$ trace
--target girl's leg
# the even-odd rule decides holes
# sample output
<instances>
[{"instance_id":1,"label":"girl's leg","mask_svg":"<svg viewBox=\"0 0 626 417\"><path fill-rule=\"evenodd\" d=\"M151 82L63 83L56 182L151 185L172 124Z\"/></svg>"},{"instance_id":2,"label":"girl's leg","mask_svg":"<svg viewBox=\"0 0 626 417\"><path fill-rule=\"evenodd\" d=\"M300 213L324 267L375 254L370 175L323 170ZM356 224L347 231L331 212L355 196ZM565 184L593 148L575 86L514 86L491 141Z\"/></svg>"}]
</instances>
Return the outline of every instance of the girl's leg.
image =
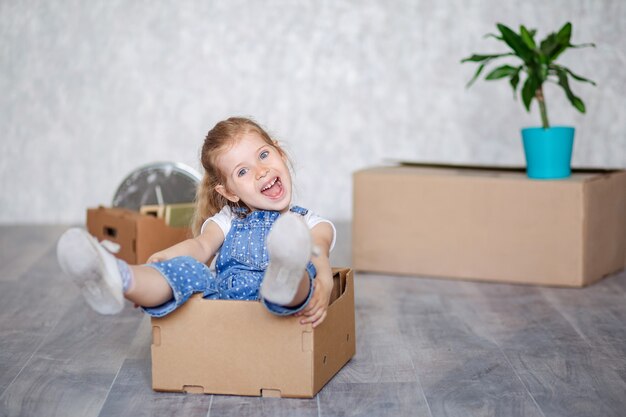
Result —
<instances>
[{"instance_id":1,"label":"girl's leg","mask_svg":"<svg viewBox=\"0 0 626 417\"><path fill-rule=\"evenodd\" d=\"M299 214L287 213L280 216L273 225L267 239L267 246L270 259L261 287L261 294L262 298L274 304L285 306L296 306L303 303L308 297L310 290L310 285L309 273L305 270L312 254L312 240L310 231Z\"/></svg>"},{"instance_id":2,"label":"girl's leg","mask_svg":"<svg viewBox=\"0 0 626 417\"><path fill-rule=\"evenodd\" d=\"M308 297L310 292L311 284L309 277L309 273L305 272L302 276L297 290L292 302L285 304L285 307L293 307L301 305Z\"/></svg>"},{"instance_id":3,"label":"girl's leg","mask_svg":"<svg viewBox=\"0 0 626 417\"><path fill-rule=\"evenodd\" d=\"M62 270L69 276L80 289L88 304L100 314L115 314L120 312L124 306L123 288L124 284L117 259L99 244L97 240L83 229L73 228L65 232L61 237L57 245L57 258Z\"/></svg>"},{"instance_id":4,"label":"girl's leg","mask_svg":"<svg viewBox=\"0 0 626 417\"><path fill-rule=\"evenodd\" d=\"M129 266L132 275L132 279L124 295L126 299L140 306L147 307L153 307L158 306L173 298L173 293L170 285L160 272L153 268L145 265L138 265L134 266Z\"/></svg>"},{"instance_id":5,"label":"girl's leg","mask_svg":"<svg viewBox=\"0 0 626 417\"><path fill-rule=\"evenodd\" d=\"M154 317L161 317L170 313L185 303L195 293L203 293L205 297L217 292L214 277L208 266L189 256L180 256L165 261L139 266L133 266L131 270L136 276L133 283L127 287L126 298L141 306L144 312Z\"/></svg>"},{"instance_id":6,"label":"girl's leg","mask_svg":"<svg viewBox=\"0 0 626 417\"><path fill-rule=\"evenodd\" d=\"M155 269L145 266L130 266L125 262L116 258L109 252L92 236L83 229L73 228L65 232L61 237L57 246L57 257L62 270L73 279L80 289L87 302L93 309L102 314L116 314L124 308L124 297L141 306L151 307L159 305L173 298L171 287L163 276Z\"/></svg>"},{"instance_id":7,"label":"girl's leg","mask_svg":"<svg viewBox=\"0 0 626 417\"><path fill-rule=\"evenodd\" d=\"M268 310L274 314L282 316L292 315L301 311L307 306L313 294L313 282L316 276L316 269L312 262L310 262L306 267L306 272L299 280L298 288L295 296L292 301L284 304L273 303L266 298L261 299L263 303Z\"/></svg>"},{"instance_id":8,"label":"girl's leg","mask_svg":"<svg viewBox=\"0 0 626 417\"><path fill-rule=\"evenodd\" d=\"M124 297L143 307L148 314L155 316L161 316L169 313L181 305L195 292L205 292L213 281L211 272L207 266L190 257L180 257L164 262L138 266L130 266L125 262L116 258L109 252L103 248L97 240L83 229L73 228L64 233L57 244L57 257L62 270L73 279L88 303L93 309L102 314L117 314L124 308Z\"/></svg>"}]
</instances>

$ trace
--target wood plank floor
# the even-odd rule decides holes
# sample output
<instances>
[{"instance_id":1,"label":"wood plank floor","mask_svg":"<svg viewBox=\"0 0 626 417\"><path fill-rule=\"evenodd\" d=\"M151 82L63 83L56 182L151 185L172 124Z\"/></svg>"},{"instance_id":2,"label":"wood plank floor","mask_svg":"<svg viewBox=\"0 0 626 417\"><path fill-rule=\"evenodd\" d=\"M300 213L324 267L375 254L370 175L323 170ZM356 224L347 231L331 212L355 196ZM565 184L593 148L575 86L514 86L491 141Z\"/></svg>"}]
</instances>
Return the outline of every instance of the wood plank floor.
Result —
<instances>
[{"instance_id":1,"label":"wood plank floor","mask_svg":"<svg viewBox=\"0 0 626 417\"><path fill-rule=\"evenodd\" d=\"M150 327L148 318L130 307L117 317L101 316L90 310L56 264L55 244L65 226L0 226L0 416L221 416L546 416L626 416L626 273L619 273L585 289L565 289L361 274L355 277L356 300L357 354L314 399L289 399L157 393L150 389ZM340 239L332 260L334 265L349 265L349 239ZM338 225L340 236L349 236L349 225Z\"/></svg>"}]
</instances>

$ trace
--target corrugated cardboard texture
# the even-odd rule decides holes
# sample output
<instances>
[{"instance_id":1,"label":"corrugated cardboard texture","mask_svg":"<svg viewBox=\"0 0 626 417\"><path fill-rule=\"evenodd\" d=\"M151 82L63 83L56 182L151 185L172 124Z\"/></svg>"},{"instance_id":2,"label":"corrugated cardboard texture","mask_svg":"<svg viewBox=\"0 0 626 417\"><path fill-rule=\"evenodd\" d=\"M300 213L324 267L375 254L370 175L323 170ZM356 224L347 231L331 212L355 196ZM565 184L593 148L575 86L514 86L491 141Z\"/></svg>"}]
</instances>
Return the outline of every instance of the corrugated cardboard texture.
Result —
<instances>
[{"instance_id":1,"label":"corrugated cardboard texture","mask_svg":"<svg viewBox=\"0 0 626 417\"><path fill-rule=\"evenodd\" d=\"M584 184L584 194L585 214L584 231L586 238L584 244L584 278L583 283L591 283L608 274L623 268L626 255L626 208L626 175L614 175L610 176L599 176Z\"/></svg>"},{"instance_id":2,"label":"corrugated cardboard texture","mask_svg":"<svg viewBox=\"0 0 626 417\"><path fill-rule=\"evenodd\" d=\"M190 230L186 228L179 228L167 226L162 219L121 208L98 207L89 209L87 213L87 228L89 232L100 240L110 240L120 245L120 252L115 255L132 264L141 264L146 262L149 256L160 250L167 248L191 236Z\"/></svg>"},{"instance_id":3,"label":"corrugated cardboard texture","mask_svg":"<svg viewBox=\"0 0 626 417\"><path fill-rule=\"evenodd\" d=\"M326 320L315 329L308 325L301 325L298 317L279 317L270 313L257 301L205 300L199 295L194 296L183 306L168 316L152 319L153 330L152 365L153 389L160 391L179 391L256 396L313 397L322 387L355 353L354 293L352 270L343 269L334 271L345 291L330 305ZM315 359L321 355L322 361Z\"/></svg>"},{"instance_id":4,"label":"corrugated cardboard texture","mask_svg":"<svg viewBox=\"0 0 626 417\"><path fill-rule=\"evenodd\" d=\"M346 363L346 359L355 356L355 331L354 308L353 271L342 270L339 274L335 274L334 293L331 297L331 304L328 310L328 315L338 319L333 319L332 324L324 326L325 323L315 329L313 346L314 354L314 393L319 392L323 387L338 371ZM340 296L341 293L345 299L340 302L334 302L335 295Z\"/></svg>"},{"instance_id":5,"label":"corrugated cardboard texture","mask_svg":"<svg viewBox=\"0 0 626 417\"><path fill-rule=\"evenodd\" d=\"M567 180L553 181L531 181L522 172L474 169L406 166L368 169L354 174L353 266L358 270L404 274L566 286L582 286L594 281L607 274L623 268L626 236L624 224L626 172L577 173ZM596 243L594 239L600 239L603 249L589 250ZM621 258L608 254L604 251L621 253Z\"/></svg>"}]
</instances>

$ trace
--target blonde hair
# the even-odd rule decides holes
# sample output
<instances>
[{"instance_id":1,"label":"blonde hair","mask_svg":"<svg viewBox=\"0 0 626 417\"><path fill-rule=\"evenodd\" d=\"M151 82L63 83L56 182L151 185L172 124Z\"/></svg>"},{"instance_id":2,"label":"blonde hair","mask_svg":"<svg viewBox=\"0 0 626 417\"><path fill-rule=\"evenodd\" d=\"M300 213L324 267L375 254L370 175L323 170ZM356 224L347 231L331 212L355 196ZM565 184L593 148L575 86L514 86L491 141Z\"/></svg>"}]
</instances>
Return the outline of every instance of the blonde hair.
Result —
<instances>
[{"instance_id":1,"label":"blonde hair","mask_svg":"<svg viewBox=\"0 0 626 417\"><path fill-rule=\"evenodd\" d=\"M286 161L290 165L285 151L269 135L262 127L249 118L237 117L231 117L216 124L208 133L204 141L201 151L201 163L204 169L204 174L196 192L195 211L192 223L192 231L194 236L198 236L203 222L209 217L217 213L226 205L237 208L241 204L231 202L216 191L216 186L226 184L226 177L217 167L217 158L232 147L242 136L250 132L255 132L269 145L275 148Z\"/></svg>"}]
</instances>

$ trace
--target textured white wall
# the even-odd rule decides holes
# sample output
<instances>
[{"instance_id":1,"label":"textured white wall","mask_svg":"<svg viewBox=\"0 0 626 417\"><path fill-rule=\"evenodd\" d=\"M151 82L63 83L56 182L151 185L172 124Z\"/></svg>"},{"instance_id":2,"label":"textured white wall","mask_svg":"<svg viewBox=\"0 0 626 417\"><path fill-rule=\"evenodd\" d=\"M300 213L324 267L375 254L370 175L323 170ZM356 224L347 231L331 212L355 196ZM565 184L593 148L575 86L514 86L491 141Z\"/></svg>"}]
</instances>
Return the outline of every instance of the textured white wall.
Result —
<instances>
[{"instance_id":1,"label":"textured white wall","mask_svg":"<svg viewBox=\"0 0 626 417\"><path fill-rule=\"evenodd\" d=\"M570 19L574 24L574 43L594 41L598 48L568 51L561 60L578 73L597 80L599 87L575 84L575 91L587 102L588 114L578 115L555 87L547 90L551 122L576 125L575 165L626 167L626 2L619 0L528 0L521 2L496 0L388 1L384 0L268 1L122 1L36 0L0 2L0 222L83 222L85 208L109 203L120 181L136 167L159 160L178 161L198 169L198 151L206 131L218 121L231 115L251 115L284 143L295 161L300 202L337 221L351 218L351 173L360 168L381 163L387 158L474 163L523 164L519 127L540 124L537 112L527 115L505 82L478 83L468 91L464 87L476 67L458 61L471 53L503 50L497 41L481 38L499 21L515 27L520 23L537 28L541 37Z\"/></svg>"}]
</instances>

